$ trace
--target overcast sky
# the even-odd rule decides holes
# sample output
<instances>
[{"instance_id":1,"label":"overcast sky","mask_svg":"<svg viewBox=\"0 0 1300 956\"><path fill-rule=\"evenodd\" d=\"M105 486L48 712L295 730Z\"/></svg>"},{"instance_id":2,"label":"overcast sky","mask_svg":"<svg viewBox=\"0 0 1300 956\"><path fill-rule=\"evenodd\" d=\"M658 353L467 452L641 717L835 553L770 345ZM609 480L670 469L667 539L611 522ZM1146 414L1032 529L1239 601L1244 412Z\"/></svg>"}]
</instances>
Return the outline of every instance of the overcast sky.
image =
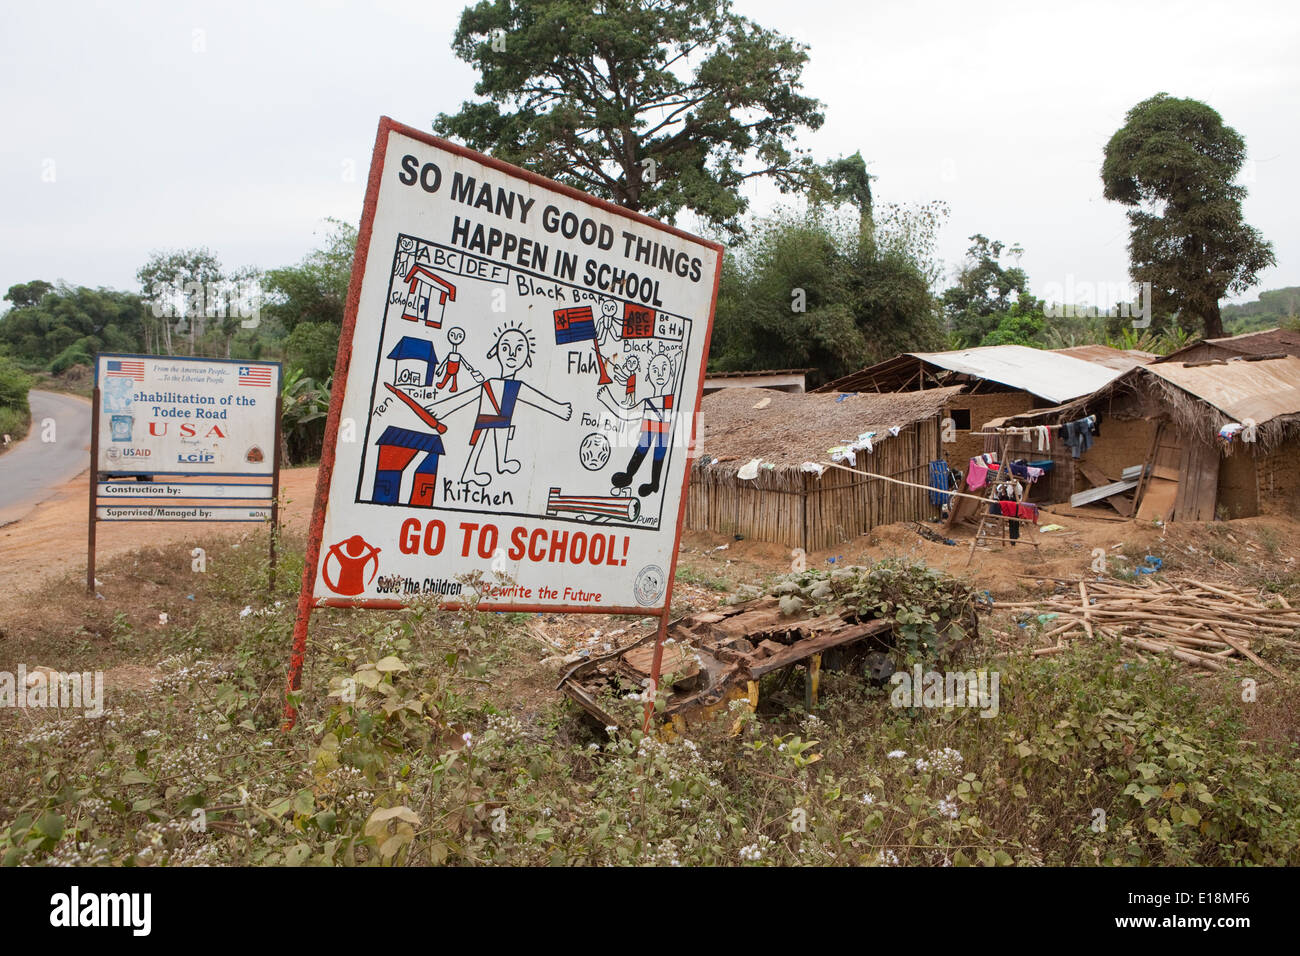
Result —
<instances>
[{"instance_id":1,"label":"overcast sky","mask_svg":"<svg viewBox=\"0 0 1300 956\"><path fill-rule=\"evenodd\" d=\"M8 3L0 43L0 287L37 278L136 290L135 272L153 249L207 245L229 266L273 267L294 262L320 241L325 216L358 222L377 120L382 113L421 129L471 96L475 75L448 46L462 3L407 0L292 2ZM1299 13L1293 2L1171 3L969 3L736 0L737 10L811 46L804 91L825 102L826 123L800 143L821 159L860 150L870 166L877 203L946 200L953 211L940 237L940 254L949 268L958 265L973 232L1020 245L1033 288L1125 281L1127 228L1122 207L1102 199L1099 171L1103 148L1130 106L1159 91L1206 101L1247 140L1245 218L1274 243L1278 263L1245 300L1265 289L1300 283ZM760 211L778 197L762 188L750 190Z\"/></svg>"}]
</instances>

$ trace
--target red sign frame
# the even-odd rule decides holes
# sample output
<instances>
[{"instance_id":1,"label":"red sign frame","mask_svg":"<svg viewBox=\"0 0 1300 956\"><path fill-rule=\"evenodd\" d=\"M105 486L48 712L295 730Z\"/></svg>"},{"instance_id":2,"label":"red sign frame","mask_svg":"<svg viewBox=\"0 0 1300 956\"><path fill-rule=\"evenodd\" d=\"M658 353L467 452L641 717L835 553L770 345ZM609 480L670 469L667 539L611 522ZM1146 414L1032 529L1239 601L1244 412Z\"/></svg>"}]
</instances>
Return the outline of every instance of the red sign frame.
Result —
<instances>
[{"instance_id":1,"label":"red sign frame","mask_svg":"<svg viewBox=\"0 0 1300 956\"><path fill-rule=\"evenodd\" d=\"M334 372L335 388L331 397L313 503L286 694L300 689L310 612L316 606L394 609L408 606L400 600L328 598L313 599L329 495L333 476L343 401L352 357L352 346L390 134L395 132L432 147L458 155L590 206L700 245L717 253L715 272L703 342L703 353L691 411L697 411L702 397L722 270L724 246L521 168L382 116L377 130ZM670 610L690 477L690 460L696 438L696 414L691 414L687 464L683 471L681 494L664 597L651 682L657 687L662 648ZM507 610L540 613L592 613L646 616L646 607L563 605L510 605L496 608L489 600L476 603L481 610ZM285 726L291 729L296 719L296 708L286 699ZM455 610L460 605L450 602L442 606Z\"/></svg>"}]
</instances>

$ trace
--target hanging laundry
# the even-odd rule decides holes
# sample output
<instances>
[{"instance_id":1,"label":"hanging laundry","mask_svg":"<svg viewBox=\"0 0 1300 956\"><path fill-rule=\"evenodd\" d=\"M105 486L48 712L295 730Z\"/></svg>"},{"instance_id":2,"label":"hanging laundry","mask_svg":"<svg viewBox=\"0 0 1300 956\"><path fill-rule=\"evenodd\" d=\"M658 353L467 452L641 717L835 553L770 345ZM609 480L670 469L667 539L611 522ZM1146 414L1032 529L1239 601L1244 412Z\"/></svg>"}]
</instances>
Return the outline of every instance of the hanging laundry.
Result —
<instances>
[{"instance_id":1,"label":"hanging laundry","mask_svg":"<svg viewBox=\"0 0 1300 956\"><path fill-rule=\"evenodd\" d=\"M1093 442L1093 436L1099 434L1097 427L1097 419L1095 415L1091 415L1061 426L1062 432L1062 439L1071 451L1072 459L1077 459L1090 448Z\"/></svg>"},{"instance_id":2,"label":"hanging laundry","mask_svg":"<svg viewBox=\"0 0 1300 956\"><path fill-rule=\"evenodd\" d=\"M968 468L967 479L967 488L974 490L981 488L986 484L988 472L988 467L977 457L970 460Z\"/></svg>"},{"instance_id":3,"label":"hanging laundry","mask_svg":"<svg viewBox=\"0 0 1300 956\"><path fill-rule=\"evenodd\" d=\"M828 450L832 460L838 463L847 462L850 467L856 467L856 454L854 450L845 446L837 446Z\"/></svg>"},{"instance_id":4,"label":"hanging laundry","mask_svg":"<svg viewBox=\"0 0 1300 956\"><path fill-rule=\"evenodd\" d=\"M875 431L868 431L860 434L855 442L851 443L848 448L853 451L865 450L869 453L873 453L873 441L876 435Z\"/></svg>"},{"instance_id":5,"label":"hanging laundry","mask_svg":"<svg viewBox=\"0 0 1300 956\"><path fill-rule=\"evenodd\" d=\"M1016 509L1017 503L1013 500L1000 500L991 504L990 509L991 514L1012 518L1016 517ZM1007 523L1009 537L1013 542L1019 538L1019 523L1014 520Z\"/></svg>"},{"instance_id":6,"label":"hanging laundry","mask_svg":"<svg viewBox=\"0 0 1300 956\"><path fill-rule=\"evenodd\" d=\"M1026 502L1017 503L1016 516L1036 524L1038 519L1038 505Z\"/></svg>"},{"instance_id":7,"label":"hanging laundry","mask_svg":"<svg viewBox=\"0 0 1300 956\"><path fill-rule=\"evenodd\" d=\"M1041 452L1050 450L1050 444L1051 440L1048 426L1037 426L1031 430L1035 433L1037 441L1037 450Z\"/></svg>"},{"instance_id":8,"label":"hanging laundry","mask_svg":"<svg viewBox=\"0 0 1300 956\"><path fill-rule=\"evenodd\" d=\"M946 493L951 486L951 473L946 460L937 460L929 462L929 483L930 487L929 498L931 504L942 506L949 504L950 495Z\"/></svg>"},{"instance_id":9,"label":"hanging laundry","mask_svg":"<svg viewBox=\"0 0 1300 956\"><path fill-rule=\"evenodd\" d=\"M1229 423L1221 428L1218 432L1218 437L1220 441L1226 444L1230 444L1237 434L1243 430L1244 426L1237 423Z\"/></svg>"}]
</instances>

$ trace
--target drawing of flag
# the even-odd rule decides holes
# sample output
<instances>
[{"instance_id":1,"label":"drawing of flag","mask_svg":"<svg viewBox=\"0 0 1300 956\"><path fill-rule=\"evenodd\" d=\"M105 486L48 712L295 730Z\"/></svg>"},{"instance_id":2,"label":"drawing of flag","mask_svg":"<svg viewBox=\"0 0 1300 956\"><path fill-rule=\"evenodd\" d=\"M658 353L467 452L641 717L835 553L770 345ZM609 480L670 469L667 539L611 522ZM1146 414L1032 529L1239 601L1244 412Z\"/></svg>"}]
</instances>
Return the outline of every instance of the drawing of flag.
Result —
<instances>
[{"instance_id":1,"label":"drawing of flag","mask_svg":"<svg viewBox=\"0 0 1300 956\"><path fill-rule=\"evenodd\" d=\"M272 368L268 366L240 366L238 373L238 384L244 386L251 386L270 387L272 380Z\"/></svg>"},{"instance_id":2,"label":"drawing of flag","mask_svg":"<svg viewBox=\"0 0 1300 956\"><path fill-rule=\"evenodd\" d=\"M557 346L581 341L596 341L596 335L594 318L591 307L575 307L554 311L555 337Z\"/></svg>"},{"instance_id":3,"label":"drawing of flag","mask_svg":"<svg viewBox=\"0 0 1300 956\"><path fill-rule=\"evenodd\" d=\"M144 374L144 362L136 360L107 360L107 375L111 377L125 377L142 382Z\"/></svg>"}]
</instances>

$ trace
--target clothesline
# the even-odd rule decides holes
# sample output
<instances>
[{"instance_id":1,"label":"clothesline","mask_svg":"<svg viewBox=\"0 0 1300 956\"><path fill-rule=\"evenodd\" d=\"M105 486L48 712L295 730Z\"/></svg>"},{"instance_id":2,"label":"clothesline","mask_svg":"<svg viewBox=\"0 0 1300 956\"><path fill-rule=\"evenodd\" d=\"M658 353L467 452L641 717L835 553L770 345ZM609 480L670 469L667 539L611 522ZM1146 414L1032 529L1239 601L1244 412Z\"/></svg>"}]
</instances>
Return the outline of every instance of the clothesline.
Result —
<instances>
[{"instance_id":1,"label":"clothesline","mask_svg":"<svg viewBox=\"0 0 1300 956\"><path fill-rule=\"evenodd\" d=\"M931 486L861 471L857 469L831 462L820 462L823 466L842 470L867 477L927 491L935 491ZM990 504L990 498L954 491L942 491L941 493L949 496L966 498L985 504ZM1008 516L1000 516L1008 520L1019 521L1029 523L1035 523L1028 519L1016 518ZM989 517L999 517L994 514Z\"/></svg>"}]
</instances>

